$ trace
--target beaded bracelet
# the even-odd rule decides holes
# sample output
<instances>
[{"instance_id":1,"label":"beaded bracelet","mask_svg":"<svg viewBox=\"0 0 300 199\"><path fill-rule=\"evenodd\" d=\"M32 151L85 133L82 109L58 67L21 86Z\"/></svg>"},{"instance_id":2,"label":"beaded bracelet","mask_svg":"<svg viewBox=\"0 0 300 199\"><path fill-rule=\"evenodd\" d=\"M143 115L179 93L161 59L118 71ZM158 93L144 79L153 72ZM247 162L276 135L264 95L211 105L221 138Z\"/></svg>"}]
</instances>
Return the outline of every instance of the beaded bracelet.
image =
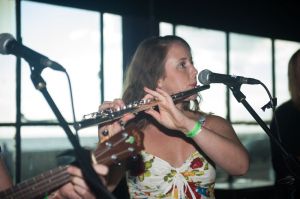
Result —
<instances>
[{"instance_id":1,"label":"beaded bracelet","mask_svg":"<svg viewBox=\"0 0 300 199\"><path fill-rule=\"evenodd\" d=\"M202 126L200 122L198 120L195 124L195 125L192 130L189 131L186 135L187 137L192 138L193 138L200 133Z\"/></svg>"}]
</instances>

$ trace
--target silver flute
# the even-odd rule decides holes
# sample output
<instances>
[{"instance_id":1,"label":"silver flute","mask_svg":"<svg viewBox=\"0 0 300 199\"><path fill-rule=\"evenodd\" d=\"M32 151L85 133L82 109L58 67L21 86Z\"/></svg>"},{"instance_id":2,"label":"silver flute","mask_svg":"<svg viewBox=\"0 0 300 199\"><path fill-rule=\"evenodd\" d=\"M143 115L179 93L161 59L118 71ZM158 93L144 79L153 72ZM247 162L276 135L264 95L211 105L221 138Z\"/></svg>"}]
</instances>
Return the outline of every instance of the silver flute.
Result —
<instances>
[{"instance_id":1,"label":"silver flute","mask_svg":"<svg viewBox=\"0 0 300 199\"><path fill-rule=\"evenodd\" d=\"M116 120L124 116L125 114L130 113L137 114L142 111L144 111L150 108L157 106L158 102L155 98L151 98L147 99L144 99L130 103L120 109L115 110L111 108L106 109L99 112L94 112L83 116L83 119L79 122L74 123L74 128L77 130L88 127L96 125L103 125ZM196 86L195 88L185 91L181 92L171 95L172 101L177 102L186 98L199 92L210 88L210 85L205 85L203 86Z\"/></svg>"}]
</instances>

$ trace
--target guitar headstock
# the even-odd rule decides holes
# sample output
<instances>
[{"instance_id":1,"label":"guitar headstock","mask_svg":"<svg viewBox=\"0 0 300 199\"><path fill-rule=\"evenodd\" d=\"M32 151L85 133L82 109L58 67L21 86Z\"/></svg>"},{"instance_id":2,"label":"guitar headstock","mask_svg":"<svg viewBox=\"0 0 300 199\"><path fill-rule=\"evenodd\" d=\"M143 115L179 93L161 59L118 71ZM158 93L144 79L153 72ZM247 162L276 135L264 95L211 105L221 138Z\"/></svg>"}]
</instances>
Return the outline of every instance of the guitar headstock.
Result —
<instances>
[{"instance_id":1,"label":"guitar headstock","mask_svg":"<svg viewBox=\"0 0 300 199\"><path fill-rule=\"evenodd\" d=\"M93 153L96 159L97 163L99 163L109 165L119 163L124 160L125 160L130 157L135 158L140 151L144 148L143 143L143 133L140 132L137 128L133 127L127 127L127 128L119 133L118 133L113 136L108 140L100 144L97 148Z\"/></svg>"}]
</instances>

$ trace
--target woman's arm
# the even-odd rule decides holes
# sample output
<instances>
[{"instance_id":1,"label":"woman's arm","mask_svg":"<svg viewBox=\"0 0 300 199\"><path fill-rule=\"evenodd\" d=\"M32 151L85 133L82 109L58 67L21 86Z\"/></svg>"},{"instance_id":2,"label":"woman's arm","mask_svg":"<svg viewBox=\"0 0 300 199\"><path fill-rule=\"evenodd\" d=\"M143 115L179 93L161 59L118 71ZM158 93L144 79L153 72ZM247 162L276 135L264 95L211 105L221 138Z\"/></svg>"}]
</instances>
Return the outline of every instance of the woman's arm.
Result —
<instances>
[{"instance_id":1,"label":"woman's arm","mask_svg":"<svg viewBox=\"0 0 300 199\"><path fill-rule=\"evenodd\" d=\"M246 150L239 140L234 130L227 120L217 116L207 116L206 120L199 134L194 137L193 139L210 158L219 166L232 175L244 175L248 171L249 165L249 156Z\"/></svg>"},{"instance_id":2,"label":"woman's arm","mask_svg":"<svg viewBox=\"0 0 300 199\"><path fill-rule=\"evenodd\" d=\"M242 175L247 172L249 165L249 157L247 152L243 145L240 142L235 132L230 123L221 117L213 116L207 116L206 120L202 128L197 131L196 135L192 138L195 142L212 161L232 175ZM159 100L159 111L152 109L147 110L146 112L155 118L160 123L168 128L180 131L186 134L193 129L198 121L185 113L176 106L175 105L169 94L160 89L156 89L155 91L145 88L146 92Z\"/></svg>"}]
</instances>

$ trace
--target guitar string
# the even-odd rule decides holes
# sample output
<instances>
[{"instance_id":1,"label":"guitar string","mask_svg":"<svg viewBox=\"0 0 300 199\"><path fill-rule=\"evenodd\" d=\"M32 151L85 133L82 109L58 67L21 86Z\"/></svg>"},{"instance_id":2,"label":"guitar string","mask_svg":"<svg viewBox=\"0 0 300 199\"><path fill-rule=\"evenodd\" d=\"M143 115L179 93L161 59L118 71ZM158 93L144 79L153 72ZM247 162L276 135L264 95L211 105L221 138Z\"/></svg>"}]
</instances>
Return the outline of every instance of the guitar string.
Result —
<instances>
[{"instance_id":1,"label":"guitar string","mask_svg":"<svg viewBox=\"0 0 300 199\"><path fill-rule=\"evenodd\" d=\"M37 196L44 194L45 190L44 192L39 191L42 190L49 189L49 182L52 183L53 189L58 186L62 184L65 180L69 179L70 176L66 171L67 166L63 166L56 168L49 171L38 176L25 181L13 187L9 190L7 190L6 194L10 192L14 192L10 195L15 197L20 196L24 197L25 195L24 194L32 193L30 196L32 197L33 191L38 192L39 192ZM52 179L52 181L49 181L49 178L45 178L50 176ZM35 186L32 186L33 183L35 183ZM47 186L46 187L46 188L43 187Z\"/></svg>"},{"instance_id":2,"label":"guitar string","mask_svg":"<svg viewBox=\"0 0 300 199\"><path fill-rule=\"evenodd\" d=\"M49 190L49 186L52 185L52 189L53 189L58 186L61 185L63 179L67 179L69 177L65 171L66 170L61 170L52 177L54 179L52 183L52 184L49 185L48 181L50 180L45 178L39 182L38 181L34 187L32 187L28 182L24 185L28 185L25 188L20 190L13 195L17 195L15 196L21 195L23 198L25 195L26 194L32 198L35 194L36 196L43 195L46 191L47 190ZM44 189L45 191L40 191ZM67 178L66 177L67 175ZM31 187L28 187L29 186Z\"/></svg>"},{"instance_id":3,"label":"guitar string","mask_svg":"<svg viewBox=\"0 0 300 199\"><path fill-rule=\"evenodd\" d=\"M20 194L23 198L25 195L23 194L26 194L32 198L33 196L38 197L36 196L41 196L52 191L56 188L70 181L70 176L65 174L69 174L65 172L64 174L63 172L61 176L57 176L53 182L49 185L48 181L47 183L45 179L44 182L40 183L39 184L35 189L29 188L20 192L19 191L19 196Z\"/></svg>"},{"instance_id":4,"label":"guitar string","mask_svg":"<svg viewBox=\"0 0 300 199\"><path fill-rule=\"evenodd\" d=\"M33 191L38 192L36 196L42 195L46 192L42 190L48 189L49 191L49 183L51 183L53 185L51 189L55 189L56 187L69 181L70 175L66 175L66 167L64 167L60 172L52 177L52 179L45 179L42 181L41 181L35 185L34 189L31 187L18 192L15 196L21 195L23 197L26 192L30 192L29 193ZM97 160L102 163L103 163L110 160L110 157L103 158L99 160L100 156L104 155L104 154L111 149L107 148L106 147L106 151L103 152L98 155L96 155ZM127 138L122 135L122 139L116 141L112 146L112 147L116 147L123 143ZM32 179L30 180L32 181L36 181L37 179L38 178L45 177L52 174L50 173L54 171L53 170L47 173ZM125 150L115 154L117 156L127 153L127 151ZM28 181L24 183L24 184L28 184Z\"/></svg>"},{"instance_id":5,"label":"guitar string","mask_svg":"<svg viewBox=\"0 0 300 199\"><path fill-rule=\"evenodd\" d=\"M51 170L31 179L25 181L3 192L4 193L6 194L10 192L13 192L11 196L17 197L21 195L22 196L24 197L24 194L28 193L32 193L34 190L38 195L35 196L43 195L46 192L42 190L49 190L49 182L51 186L52 184L52 190L61 185L69 181L70 179L70 175L65 175L68 174L66 171L67 166L62 166ZM96 158L98 162L104 163L104 162L112 160L111 157L108 156L104 158L100 159L102 155L103 155L112 148L116 148L116 147L124 142L128 137L129 136L126 137L121 134L122 138L120 140L117 136L116 140L117 139L115 143L113 143L111 147L106 147L103 144L104 150L96 150L94 153ZM113 155L119 156L124 154L128 152L128 148L126 148L126 149L122 151L115 154ZM36 184L32 187L33 182L34 183ZM133 152L135 151L131 151L129 152ZM31 185L31 187L27 186Z\"/></svg>"}]
</instances>

